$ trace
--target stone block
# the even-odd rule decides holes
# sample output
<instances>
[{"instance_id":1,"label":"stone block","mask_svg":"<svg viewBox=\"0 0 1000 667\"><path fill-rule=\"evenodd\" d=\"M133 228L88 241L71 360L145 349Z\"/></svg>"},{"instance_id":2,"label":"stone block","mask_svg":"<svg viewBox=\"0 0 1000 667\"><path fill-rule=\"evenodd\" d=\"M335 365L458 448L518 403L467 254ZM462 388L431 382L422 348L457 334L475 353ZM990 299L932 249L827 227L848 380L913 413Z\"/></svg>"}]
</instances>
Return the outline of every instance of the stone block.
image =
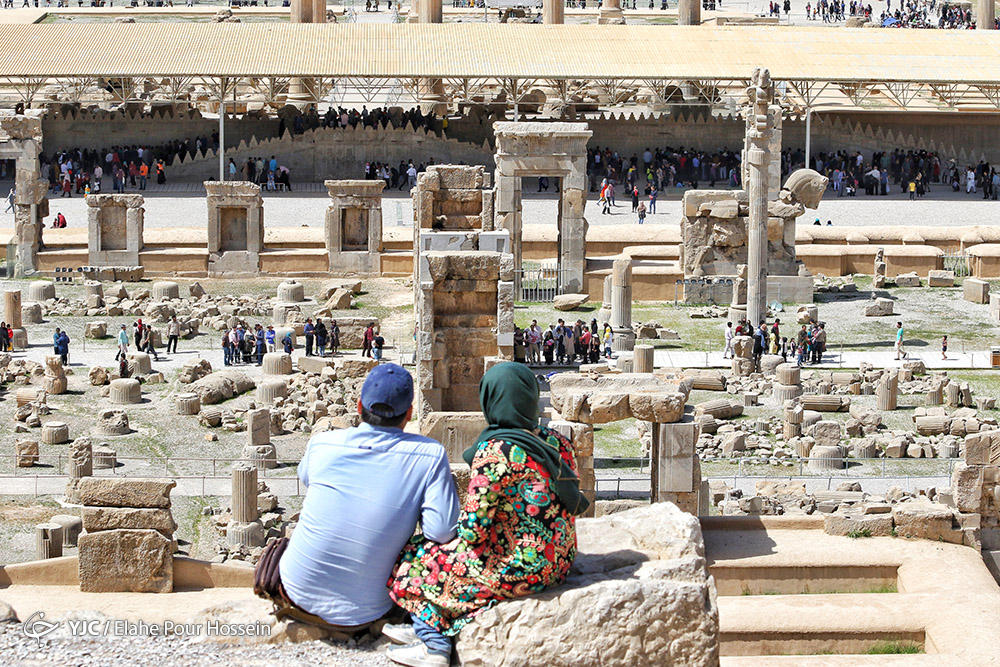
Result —
<instances>
[{"instance_id":1,"label":"stone block","mask_svg":"<svg viewBox=\"0 0 1000 667\"><path fill-rule=\"evenodd\" d=\"M141 592L168 593L173 591L173 542L154 529L139 530L122 529L87 533L79 537L79 570L80 590L84 592Z\"/></svg>"},{"instance_id":2,"label":"stone block","mask_svg":"<svg viewBox=\"0 0 1000 667\"><path fill-rule=\"evenodd\" d=\"M632 416L639 420L662 424L678 422L683 416L686 402L686 395L677 392L647 393L635 392L628 397L629 408Z\"/></svg>"},{"instance_id":3,"label":"stone block","mask_svg":"<svg viewBox=\"0 0 1000 667\"><path fill-rule=\"evenodd\" d=\"M576 309L588 302L590 298L588 294L561 294L554 297L553 306L556 310L564 311L568 311Z\"/></svg>"},{"instance_id":4,"label":"stone block","mask_svg":"<svg viewBox=\"0 0 1000 667\"><path fill-rule=\"evenodd\" d=\"M158 531L166 537L171 538L177 528L170 509L164 508L101 507L84 506L82 515L83 527L87 533L122 529L137 530L149 529Z\"/></svg>"},{"instance_id":5,"label":"stone block","mask_svg":"<svg viewBox=\"0 0 1000 667\"><path fill-rule=\"evenodd\" d=\"M441 443L445 448L450 462L458 464L464 462L462 455L466 448L475 445L478 441L478 436L487 426L486 420L480 412L429 412L420 421L420 433Z\"/></svg>"},{"instance_id":6,"label":"stone block","mask_svg":"<svg viewBox=\"0 0 1000 667\"><path fill-rule=\"evenodd\" d=\"M847 536L852 533L858 534L862 531L868 531L872 537L887 537L892 535L893 525L892 515L883 513L866 515L864 514L836 512L824 515L824 532L830 535Z\"/></svg>"},{"instance_id":7,"label":"stone block","mask_svg":"<svg viewBox=\"0 0 1000 667\"><path fill-rule=\"evenodd\" d=\"M957 463L953 469L951 481L951 488L957 509L962 512L973 512L977 513L981 511L984 477L982 468L978 466L970 466L964 463Z\"/></svg>"},{"instance_id":8,"label":"stone block","mask_svg":"<svg viewBox=\"0 0 1000 667\"><path fill-rule=\"evenodd\" d=\"M459 634L455 649L459 660L466 665L519 665L631 667L637 665L718 665L718 622L717 601L705 567L702 535L696 519L669 503L660 503L594 519L578 519L579 555L565 583L551 590L499 604L483 612ZM600 615L600 632L580 631L595 624L595 613ZM609 637L629 638L625 641L609 641Z\"/></svg>"},{"instance_id":9,"label":"stone block","mask_svg":"<svg viewBox=\"0 0 1000 667\"><path fill-rule=\"evenodd\" d=\"M169 508L171 504L170 499L170 491L177 485L174 480L152 479L116 479L88 477L81 480L79 489L81 504L88 506L145 508Z\"/></svg>"},{"instance_id":10,"label":"stone block","mask_svg":"<svg viewBox=\"0 0 1000 667\"><path fill-rule=\"evenodd\" d=\"M894 314L894 300L887 298L879 297L865 306L864 315L868 317L875 317L890 316Z\"/></svg>"},{"instance_id":11,"label":"stone block","mask_svg":"<svg viewBox=\"0 0 1000 667\"><path fill-rule=\"evenodd\" d=\"M989 288L989 283L984 280L969 277L963 280L963 296L964 300L980 304L988 304L990 301Z\"/></svg>"},{"instance_id":12,"label":"stone block","mask_svg":"<svg viewBox=\"0 0 1000 667\"><path fill-rule=\"evenodd\" d=\"M334 368L335 362L332 358L314 357L316 356L308 357L303 355L298 358L296 362L299 371L317 374L321 374L325 368Z\"/></svg>"},{"instance_id":13,"label":"stone block","mask_svg":"<svg viewBox=\"0 0 1000 667\"><path fill-rule=\"evenodd\" d=\"M29 440L19 440L15 442L16 458L16 463L17 467L30 467L37 463L39 458L39 445L37 441Z\"/></svg>"},{"instance_id":14,"label":"stone block","mask_svg":"<svg viewBox=\"0 0 1000 667\"><path fill-rule=\"evenodd\" d=\"M954 271L948 270L930 270L928 273L928 287L954 287L955 277Z\"/></svg>"},{"instance_id":15,"label":"stone block","mask_svg":"<svg viewBox=\"0 0 1000 667\"><path fill-rule=\"evenodd\" d=\"M963 540L963 535L960 529L953 528L954 511L944 505L916 502L898 503L893 506L892 515L898 537L924 539L961 544Z\"/></svg>"},{"instance_id":16,"label":"stone block","mask_svg":"<svg viewBox=\"0 0 1000 667\"><path fill-rule=\"evenodd\" d=\"M897 287L920 287L920 277L914 272L905 273L897 275L894 280Z\"/></svg>"}]
</instances>

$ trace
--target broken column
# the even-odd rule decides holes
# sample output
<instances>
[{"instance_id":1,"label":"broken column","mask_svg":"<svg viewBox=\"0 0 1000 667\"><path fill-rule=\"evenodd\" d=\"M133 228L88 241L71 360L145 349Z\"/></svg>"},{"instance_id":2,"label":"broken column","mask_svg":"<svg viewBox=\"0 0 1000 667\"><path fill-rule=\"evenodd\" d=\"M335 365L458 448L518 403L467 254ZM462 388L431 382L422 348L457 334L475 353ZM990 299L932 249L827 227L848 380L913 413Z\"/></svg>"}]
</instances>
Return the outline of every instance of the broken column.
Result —
<instances>
[{"instance_id":1,"label":"broken column","mask_svg":"<svg viewBox=\"0 0 1000 667\"><path fill-rule=\"evenodd\" d=\"M208 221L208 277L233 277L258 275L260 269L260 253L263 249L264 230L263 207L260 186L254 183L234 181L228 182L207 181L203 184L207 191Z\"/></svg>"},{"instance_id":2,"label":"broken column","mask_svg":"<svg viewBox=\"0 0 1000 667\"><path fill-rule=\"evenodd\" d=\"M246 418L248 442L243 451L241 458L245 459L258 470L269 469L277 467L276 450L270 439L270 427L271 417L269 408L260 408L247 411Z\"/></svg>"},{"instance_id":3,"label":"broken column","mask_svg":"<svg viewBox=\"0 0 1000 667\"><path fill-rule=\"evenodd\" d=\"M28 343L26 330L22 324L22 296L20 290L10 290L5 292L5 320L13 332L12 346L16 349L25 349Z\"/></svg>"},{"instance_id":4,"label":"broken column","mask_svg":"<svg viewBox=\"0 0 1000 667\"><path fill-rule=\"evenodd\" d=\"M78 438L69 445L69 457L67 472L69 477L65 491L65 499L67 503L76 504L80 503L79 488L80 482L83 478L93 476L93 461L92 444L89 438Z\"/></svg>"},{"instance_id":5,"label":"broken column","mask_svg":"<svg viewBox=\"0 0 1000 667\"><path fill-rule=\"evenodd\" d=\"M324 182L331 200L325 219L325 237L330 271L355 275L379 275L381 270L382 230L382 191L386 183L380 179L370 180L328 180Z\"/></svg>"},{"instance_id":6,"label":"broken column","mask_svg":"<svg viewBox=\"0 0 1000 667\"><path fill-rule=\"evenodd\" d=\"M43 560L62 556L63 536L63 531L62 526L56 523L47 522L36 525L36 560Z\"/></svg>"},{"instance_id":7,"label":"broken column","mask_svg":"<svg viewBox=\"0 0 1000 667\"><path fill-rule=\"evenodd\" d=\"M736 276L733 281L732 297L728 315L729 319L734 325L747 317L747 264L738 264Z\"/></svg>"},{"instance_id":8,"label":"broken column","mask_svg":"<svg viewBox=\"0 0 1000 667\"><path fill-rule=\"evenodd\" d=\"M652 373L654 368L654 347L651 345L635 345L633 353L633 372L638 373Z\"/></svg>"},{"instance_id":9,"label":"broken column","mask_svg":"<svg viewBox=\"0 0 1000 667\"><path fill-rule=\"evenodd\" d=\"M599 13L598 24L626 24L621 8L621 0L605 0L600 4Z\"/></svg>"},{"instance_id":10,"label":"broken column","mask_svg":"<svg viewBox=\"0 0 1000 667\"><path fill-rule=\"evenodd\" d=\"M792 399L787 401L783 405L783 432L785 443L793 437L802 436L802 426L804 419L804 409L800 403L796 400Z\"/></svg>"},{"instance_id":11,"label":"broken column","mask_svg":"<svg viewBox=\"0 0 1000 667\"><path fill-rule=\"evenodd\" d=\"M943 387L946 380L936 379L931 381L931 386L926 395L925 400L925 405L930 406L941 405L943 401Z\"/></svg>"},{"instance_id":12,"label":"broken column","mask_svg":"<svg viewBox=\"0 0 1000 667\"><path fill-rule=\"evenodd\" d=\"M745 161L748 178L749 215L748 226L748 272L747 305L748 318L754 328L765 319L767 310L768 238L768 191L771 135L775 124L772 106L774 98L774 89L768 69L755 68L750 86L747 90L750 104L743 110L746 117L746 142Z\"/></svg>"},{"instance_id":13,"label":"broken column","mask_svg":"<svg viewBox=\"0 0 1000 667\"><path fill-rule=\"evenodd\" d=\"M543 24L561 24L565 23L565 4L564 0L543 0L542 11Z\"/></svg>"},{"instance_id":14,"label":"broken column","mask_svg":"<svg viewBox=\"0 0 1000 667\"><path fill-rule=\"evenodd\" d=\"M140 266L139 255L143 247L144 215L143 196L135 194L91 194L86 199L88 210L88 264L95 266Z\"/></svg>"},{"instance_id":15,"label":"broken column","mask_svg":"<svg viewBox=\"0 0 1000 667\"><path fill-rule=\"evenodd\" d=\"M734 375L743 377L748 376L754 372L753 353L753 338L749 336L735 336L733 339L733 357L731 361L731 370Z\"/></svg>"},{"instance_id":16,"label":"broken column","mask_svg":"<svg viewBox=\"0 0 1000 667\"><path fill-rule=\"evenodd\" d=\"M881 411L890 411L895 410L897 406L898 384L898 376L895 370L888 368L876 382L876 391L877 409Z\"/></svg>"},{"instance_id":17,"label":"broken column","mask_svg":"<svg viewBox=\"0 0 1000 667\"><path fill-rule=\"evenodd\" d=\"M263 526L259 519L257 504L258 488L257 480L258 476L257 467L241 463L234 465L232 473L231 521L226 525L226 541L229 546L259 547L264 545L265 538Z\"/></svg>"},{"instance_id":18,"label":"broken column","mask_svg":"<svg viewBox=\"0 0 1000 667\"><path fill-rule=\"evenodd\" d=\"M632 350L635 343L635 336L632 326L631 314L632 304L632 276L631 259L617 259L613 261L611 325L613 334L612 349L619 352Z\"/></svg>"},{"instance_id":19,"label":"broken column","mask_svg":"<svg viewBox=\"0 0 1000 667\"><path fill-rule=\"evenodd\" d=\"M45 373L43 383L43 387L46 393L50 395L56 395L65 393L67 386L67 380L61 358L54 355L46 355L45 360Z\"/></svg>"},{"instance_id":20,"label":"broken column","mask_svg":"<svg viewBox=\"0 0 1000 667\"><path fill-rule=\"evenodd\" d=\"M79 488L80 500L83 505L83 527L86 532L79 537L79 570L80 590L86 592L144 592L167 593L173 591L173 560L175 523L170 510L170 492L177 484L172 480L101 478L88 477L81 480Z\"/></svg>"},{"instance_id":21,"label":"broken column","mask_svg":"<svg viewBox=\"0 0 1000 667\"><path fill-rule=\"evenodd\" d=\"M784 405L787 400L796 398L802 394L802 389L800 375L800 369L796 364L786 363L781 363L776 368L775 381L772 386L773 398L779 405Z\"/></svg>"},{"instance_id":22,"label":"broken column","mask_svg":"<svg viewBox=\"0 0 1000 667\"><path fill-rule=\"evenodd\" d=\"M697 422L691 414L685 414L681 421L673 423L654 423L652 435L651 468L651 502L674 502L681 510L697 516L708 513L707 503L702 501L702 485L700 460L695 449L698 432Z\"/></svg>"}]
</instances>

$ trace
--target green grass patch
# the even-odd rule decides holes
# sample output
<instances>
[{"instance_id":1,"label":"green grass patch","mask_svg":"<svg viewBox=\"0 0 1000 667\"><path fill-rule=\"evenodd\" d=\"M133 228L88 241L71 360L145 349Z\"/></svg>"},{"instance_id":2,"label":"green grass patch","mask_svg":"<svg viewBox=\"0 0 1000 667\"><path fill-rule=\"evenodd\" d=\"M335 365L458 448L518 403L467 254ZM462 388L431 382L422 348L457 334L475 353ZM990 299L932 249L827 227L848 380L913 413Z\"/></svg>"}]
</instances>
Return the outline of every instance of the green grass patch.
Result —
<instances>
[{"instance_id":1,"label":"green grass patch","mask_svg":"<svg viewBox=\"0 0 1000 667\"><path fill-rule=\"evenodd\" d=\"M847 537L852 538L850 539L869 538L873 536L870 530L866 528L861 529L853 529L847 533Z\"/></svg>"},{"instance_id":2,"label":"green grass patch","mask_svg":"<svg viewBox=\"0 0 1000 667\"><path fill-rule=\"evenodd\" d=\"M628 419L594 427L594 435L595 455L602 457L636 457L641 456L641 449L636 419Z\"/></svg>"},{"instance_id":3,"label":"green grass patch","mask_svg":"<svg viewBox=\"0 0 1000 667\"><path fill-rule=\"evenodd\" d=\"M865 653L869 655L910 654L920 654L924 653L923 647L912 642L906 641L879 641Z\"/></svg>"}]
</instances>

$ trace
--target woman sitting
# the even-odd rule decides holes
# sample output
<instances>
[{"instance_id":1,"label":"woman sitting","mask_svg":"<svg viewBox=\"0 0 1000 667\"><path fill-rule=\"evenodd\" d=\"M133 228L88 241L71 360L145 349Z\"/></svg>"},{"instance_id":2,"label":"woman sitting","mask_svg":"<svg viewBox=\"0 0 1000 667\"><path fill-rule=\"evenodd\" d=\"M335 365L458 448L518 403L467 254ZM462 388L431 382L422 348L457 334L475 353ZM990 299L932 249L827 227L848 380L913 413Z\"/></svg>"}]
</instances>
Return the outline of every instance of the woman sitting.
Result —
<instances>
[{"instance_id":1,"label":"woman sitting","mask_svg":"<svg viewBox=\"0 0 1000 667\"><path fill-rule=\"evenodd\" d=\"M458 538L442 545L416 535L404 549L389 584L392 599L411 614L413 625L387 625L382 632L394 642L408 645L388 649L388 658L403 665L449 665L452 637L478 613L503 600L531 595L563 582L576 556L575 516L583 513L590 504L580 491L573 448L563 436L539 426L539 388L534 374L524 365L508 362L490 368L480 382L480 403L489 426L463 455L471 470L468 495L458 522Z\"/></svg>"}]
</instances>

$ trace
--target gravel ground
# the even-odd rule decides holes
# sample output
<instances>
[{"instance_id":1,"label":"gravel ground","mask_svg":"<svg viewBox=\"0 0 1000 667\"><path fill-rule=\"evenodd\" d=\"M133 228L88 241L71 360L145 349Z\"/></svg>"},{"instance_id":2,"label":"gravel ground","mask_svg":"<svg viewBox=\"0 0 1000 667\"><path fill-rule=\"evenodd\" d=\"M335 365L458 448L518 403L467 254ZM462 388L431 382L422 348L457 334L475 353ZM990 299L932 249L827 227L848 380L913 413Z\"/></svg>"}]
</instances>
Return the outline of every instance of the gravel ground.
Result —
<instances>
[{"instance_id":1,"label":"gravel ground","mask_svg":"<svg viewBox=\"0 0 1000 667\"><path fill-rule=\"evenodd\" d=\"M340 642L311 641L298 644L250 645L199 643L176 637L119 637L95 639L64 638L44 639L41 644L24 636L21 623L0 624L0 663L14 667L71 666L130 667L137 665L158 665L162 667L182 667L213 664L234 664L256 667L292 667L312 665L340 666L387 666L393 664L382 655L379 643L351 647Z\"/></svg>"},{"instance_id":2,"label":"gravel ground","mask_svg":"<svg viewBox=\"0 0 1000 667\"><path fill-rule=\"evenodd\" d=\"M954 194L939 185L928 198L911 203L900 194L883 197L836 198L831 191L816 211L806 211L797 224L811 225L817 217L825 224L830 219L835 226L898 226L918 224L941 226L992 224L1000 206L997 202L981 200L981 195ZM203 194L195 184L183 186L183 192L158 193L151 191L145 192L146 228L206 225L207 210ZM265 193L265 226L270 227L322 227L329 199L325 192L306 184L310 192ZM523 218L526 223L554 222L557 214L556 194L535 193L526 188L523 197ZM383 196L383 218L385 226L410 226L412 221L412 204L407 192L391 191ZM591 225L636 223L628 198L620 195L617 206L609 216L603 214L592 192L587 203L586 216ZM70 227L86 227L86 203L82 196L50 199L50 214L64 213ZM679 224L681 213L680 191L663 194L657 205L657 213L647 215L646 224ZM7 213L0 225L13 226L13 216ZM6 192L9 185L0 182L0 192Z\"/></svg>"}]
</instances>

